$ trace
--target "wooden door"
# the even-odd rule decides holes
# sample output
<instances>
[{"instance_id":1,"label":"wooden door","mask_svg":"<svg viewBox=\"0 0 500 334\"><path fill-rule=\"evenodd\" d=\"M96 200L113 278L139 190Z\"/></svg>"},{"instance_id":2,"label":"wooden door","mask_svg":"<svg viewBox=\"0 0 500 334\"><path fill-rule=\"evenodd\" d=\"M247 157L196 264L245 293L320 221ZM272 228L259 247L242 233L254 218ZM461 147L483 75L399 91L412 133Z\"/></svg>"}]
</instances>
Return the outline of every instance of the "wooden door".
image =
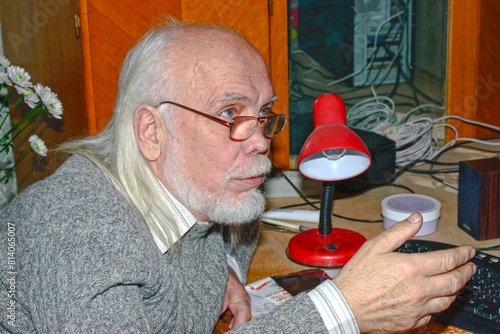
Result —
<instances>
[{"instance_id":1,"label":"wooden door","mask_svg":"<svg viewBox=\"0 0 500 334\"><path fill-rule=\"evenodd\" d=\"M16 161L29 150L28 137L36 133L46 144L49 149L55 148L59 144L74 136L80 136L87 132L87 118L83 88L82 52L80 42L76 34L74 20L78 10L77 0L53 1L21 0L0 0L0 17L5 56L15 65L23 67L31 76L32 84L40 83L51 88L58 96L62 103L64 110L61 121L47 116L42 117L21 133L14 142L14 148ZM59 166L59 162L52 159L51 155L43 159L32 153L16 167L16 177L19 191L38 180L44 178ZM14 123L29 111L24 104L21 108L16 108L11 117Z\"/></svg>"}]
</instances>

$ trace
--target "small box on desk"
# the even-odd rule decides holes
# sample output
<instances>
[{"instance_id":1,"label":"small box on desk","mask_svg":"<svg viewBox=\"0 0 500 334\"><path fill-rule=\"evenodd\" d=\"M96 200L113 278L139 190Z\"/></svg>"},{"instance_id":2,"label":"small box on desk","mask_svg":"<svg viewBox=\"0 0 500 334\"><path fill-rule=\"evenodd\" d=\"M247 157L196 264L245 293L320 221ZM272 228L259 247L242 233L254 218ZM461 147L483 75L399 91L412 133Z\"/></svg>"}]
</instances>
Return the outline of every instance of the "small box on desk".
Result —
<instances>
[{"instance_id":1,"label":"small box on desk","mask_svg":"<svg viewBox=\"0 0 500 334\"><path fill-rule=\"evenodd\" d=\"M477 160L461 161L459 164L459 192L458 215L458 226L477 240L482 240L500 238L500 158L490 158Z\"/></svg>"}]
</instances>

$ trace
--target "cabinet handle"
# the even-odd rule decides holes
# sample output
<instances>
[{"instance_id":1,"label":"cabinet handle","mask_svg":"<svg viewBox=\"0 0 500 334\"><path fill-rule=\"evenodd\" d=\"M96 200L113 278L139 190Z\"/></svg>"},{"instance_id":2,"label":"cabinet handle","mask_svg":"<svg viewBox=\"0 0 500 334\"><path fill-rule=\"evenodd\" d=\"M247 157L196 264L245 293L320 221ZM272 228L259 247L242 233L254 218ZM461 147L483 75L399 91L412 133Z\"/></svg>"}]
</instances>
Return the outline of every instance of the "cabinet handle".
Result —
<instances>
[{"instance_id":1,"label":"cabinet handle","mask_svg":"<svg viewBox=\"0 0 500 334\"><path fill-rule=\"evenodd\" d=\"M79 16L75 14L74 16L74 20L75 34L76 39L79 39L80 37L80 20Z\"/></svg>"}]
</instances>

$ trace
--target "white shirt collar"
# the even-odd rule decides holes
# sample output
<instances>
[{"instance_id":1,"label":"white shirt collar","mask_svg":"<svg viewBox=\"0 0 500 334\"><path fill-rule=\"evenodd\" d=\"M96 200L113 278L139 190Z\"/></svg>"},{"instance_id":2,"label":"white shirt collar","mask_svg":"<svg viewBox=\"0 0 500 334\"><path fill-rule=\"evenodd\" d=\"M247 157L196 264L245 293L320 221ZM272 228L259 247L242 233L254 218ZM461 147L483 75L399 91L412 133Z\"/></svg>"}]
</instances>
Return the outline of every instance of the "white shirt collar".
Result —
<instances>
[{"instance_id":1,"label":"white shirt collar","mask_svg":"<svg viewBox=\"0 0 500 334\"><path fill-rule=\"evenodd\" d=\"M194 215L181 203L170 193L166 187L162 186L163 191L166 197L167 201L169 207L173 213L174 219L180 233L179 239L188 232L191 227L195 225L198 221ZM158 230L161 231L161 235L152 230L150 230L156 243L162 253L164 253L168 250L160 240L164 240L166 245L168 244L166 235L163 233L163 229L159 226ZM172 240L171 244L175 243L178 239Z\"/></svg>"}]
</instances>

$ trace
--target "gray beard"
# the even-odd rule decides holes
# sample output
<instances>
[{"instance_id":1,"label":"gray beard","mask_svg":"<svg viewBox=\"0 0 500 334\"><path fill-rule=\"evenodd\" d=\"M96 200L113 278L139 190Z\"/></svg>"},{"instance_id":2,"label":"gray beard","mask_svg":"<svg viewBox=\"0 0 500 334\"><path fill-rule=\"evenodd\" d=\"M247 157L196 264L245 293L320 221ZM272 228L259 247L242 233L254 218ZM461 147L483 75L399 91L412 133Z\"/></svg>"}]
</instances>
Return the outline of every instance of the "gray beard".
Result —
<instances>
[{"instance_id":1,"label":"gray beard","mask_svg":"<svg viewBox=\"0 0 500 334\"><path fill-rule=\"evenodd\" d=\"M271 170L271 163L269 158L261 155L257 155L244 170L228 172L224 180L223 185L218 193L210 193L201 189L192 183L183 172L182 163L182 156L170 145L168 153L166 157L166 168L164 171L164 176L170 183L179 201L185 205L189 210L199 213L209 218L210 221L222 224L231 225L241 225L255 221L265 209L266 205L265 197L262 191L258 188L254 188L247 192L245 199L229 198L225 197L227 187L231 179L240 178L248 178L268 174Z\"/></svg>"}]
</instances>

